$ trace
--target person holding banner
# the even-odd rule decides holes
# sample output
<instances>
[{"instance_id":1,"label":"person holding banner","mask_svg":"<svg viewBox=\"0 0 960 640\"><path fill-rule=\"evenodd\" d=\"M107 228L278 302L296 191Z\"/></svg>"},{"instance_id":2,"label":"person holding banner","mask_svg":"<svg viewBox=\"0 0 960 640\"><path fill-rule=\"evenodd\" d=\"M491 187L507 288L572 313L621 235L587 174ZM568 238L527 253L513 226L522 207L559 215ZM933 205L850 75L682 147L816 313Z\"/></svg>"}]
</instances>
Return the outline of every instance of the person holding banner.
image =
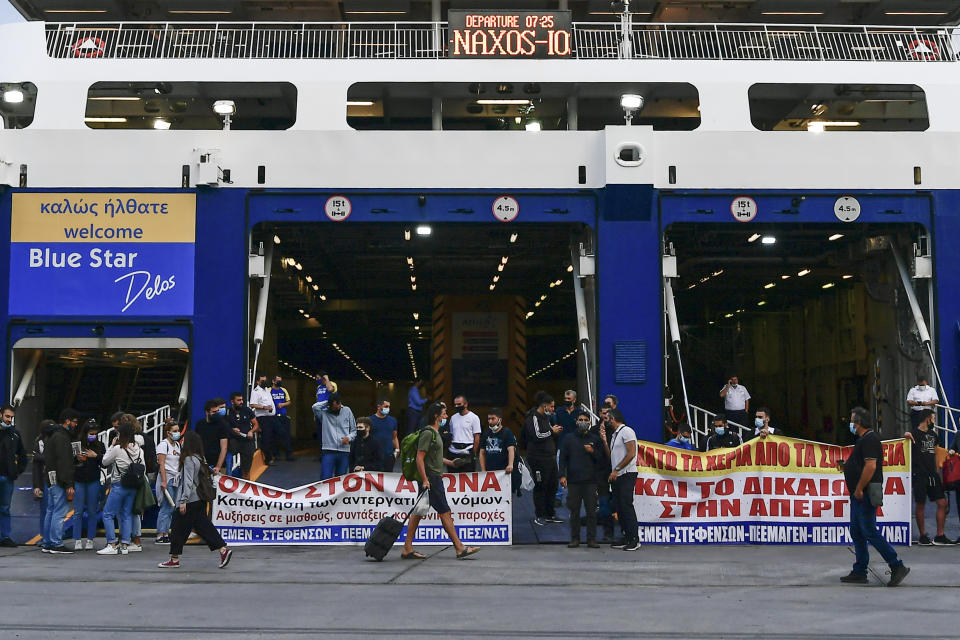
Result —
<instances>
[{"instance_id":1,"label":"person holding banner","mask_svg":"<svg viewBox=\"0 0 960 640\"><path fill-rule=\"evenodd\" d=\"M624 540L612 542L611 547L628 551L635 551L640 549L638 522L634 504L634 491L638 475L636 462L637 440L635 432L625 424L622 412L618 409L608 409L608 414L611 425L614 430L610 445L612 470L608 479L613 485L613 497Z\"/></svg>"},{"instance_id":2,"label":"person holding banner","mask_svg":"<svg viewBox=\"0 0 960 640\"><path fill-rule=\"evenodd\" d=\"M685 422L679 424L677 431L677 436L664 444L668 446L688 450L694 450L695 448L692 442L692 431L690 425Z\"/></svg>"},{"instance_id":3,"label":"person holding banner","mask_svg":"<svg viewBox=\"0 0 960 640\"><path fill-rule=\"evenodd\" d=\"M894 587L900 584L910 571L903 563L889 542L881 536L876 525L877 506L881 505L883 480L882 467L883 454L882 443L878 434L872 430L871 417L868 411L860 406L851 410L850 431L857 436L857 441L848 459L841 464L850 498L850 531L854 544L856 559L850 574L840 578L843 583L863 584L868 582L869 552L868 543L876 548L891 569L891 576L887 586Z\"/></svg>"},{"instance_id":4,"label":"person holding banner","mask_svg":"<svg viewBox=\"0 0 960 640\"><path fill-rule=\"evenodd\" d=\"M447 422L446 409L436 404L429 408L426 415L428 427L422 430L418 442L416 460L418 475L418 495L426 489L430 505L438 514L443 528L452 542L458 559L463 559L479 551L478 547L466 547L458 537L454 524L450 507L447 502L442 479L444 464L450 464L443 457L443 446L439 431L440 426ZM412 546L416 530L422 517L412 513L408 518L406 536L401 555L402 559L426 559L425 555L415 551Z\"/></svg>"}]
</instances>

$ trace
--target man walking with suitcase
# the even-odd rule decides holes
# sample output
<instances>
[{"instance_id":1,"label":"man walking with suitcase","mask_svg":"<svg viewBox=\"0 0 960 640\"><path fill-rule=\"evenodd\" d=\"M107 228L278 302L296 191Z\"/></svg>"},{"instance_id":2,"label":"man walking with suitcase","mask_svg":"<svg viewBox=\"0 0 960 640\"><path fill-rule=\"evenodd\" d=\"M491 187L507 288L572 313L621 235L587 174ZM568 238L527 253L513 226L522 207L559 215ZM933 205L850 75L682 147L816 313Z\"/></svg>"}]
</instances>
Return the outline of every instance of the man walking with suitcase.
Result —
<instances>
[{"instance_id":1,"label":"man walking with suitcase","mask_svg":"<svg viewBox=\"0 0 960 640\"><path fill-rule=\"evenodd\" d=\"M444 463L450 464L450 460L444 460L442 440L439 434L439 428L445 424L447 417L445 408L436 404L429 408L427 415L428 427L421 431L418 443L416 460L419 478L418 485L418 492L427 491L430 505L438 514L444 530L452 541L458 559L464 559L480 550L476 547L466 547L459 539L453 522L451 510L447 502L442 481ZM407 524L407 532L401 556L404 559L426 559L425 555L415 551L412 546L416 530L421 519L419 515L410 515Z\"/></svg>"}]
</instances>

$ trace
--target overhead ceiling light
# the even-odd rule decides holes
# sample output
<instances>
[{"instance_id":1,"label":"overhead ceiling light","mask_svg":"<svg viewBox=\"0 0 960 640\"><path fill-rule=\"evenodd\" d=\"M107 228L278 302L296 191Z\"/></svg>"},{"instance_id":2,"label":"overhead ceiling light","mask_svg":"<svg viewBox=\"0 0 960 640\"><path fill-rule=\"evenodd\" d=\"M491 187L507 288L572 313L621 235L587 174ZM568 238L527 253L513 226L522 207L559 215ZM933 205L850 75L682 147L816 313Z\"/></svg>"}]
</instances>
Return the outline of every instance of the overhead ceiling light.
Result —
<instances>
[{"instance_id":1,"label":"overhead ceiling light","mask_svg":"<svg viewBox=\"0 0 960 640\"><path fill-rule=\"evenodd\" d=\"M319 297L321 301L326 301L327 299L328 298L324 295L322 293Z\"/></svg>"},{"instance_id":2,"label":"overhead ceiling light","mask_svg":"<svg viewBox=\"0 0 960 640\"><path fill-rule=\"evenodd\" d=\"M129 120L125 117L85 117L84 121L88 123L125 123Z\"/></svg>"},{"instance_id":3,"label":"overhead ceiling light","mask_svg":"<svg viewBox=\"0 0 960 640\"><path fill-rule=\"evenodd\" d=\"M302 271L303 267L301 263L297 262L294 266L298 271Z\"/></svg>"},{"instance_id":4,"label":"overhead ceiling light","mask_svg":"<svg viewBox=\"0 0 960 640\"><path fill-rule=\"evenodd\" d=\"M861 122L857 121L810 121L807 128L809 132L823 132L827 127L840 128L840 127L847 128L852 128L861 126Z\"/></svg>"},{"instance_id":5,"label":"overhead ceiling light","mask_svg":"<svg viewBox=\"0 0 960 640\"><path fill-rule=\"evenodd\" d=\"M236 113L236 103L232 100L216 100L213 104L213 111L219 115L232 115Z\"/></svg>"},{"instance_id":6,"label":"overhead ceiling light","mask_svg":"<svg viewBox=\"0 0 960 640\"><path fill-rule=\"evenodd\" d=\"M748 239L748 243L752 243L754 242L761 237L761 235L757 233L753 233Z\"/></svg>"},{"instance_id":7,"label":"overhead ceiling light","mask_svg":"<svg viewBox=\"0 0 960 640\"><path fill-rule=\"evenodd\" d=\"M824 15L824 12L820 11L762 11L760 15L777 16L820 16Z\"/></svg>"},{"instance_id":8,"label":"overhead ceiling light","mask_svg":"<svg viewBox=\"0 0 960 640\"><path fill-rule=\"evenodd\" d=\"M784 274L786 275L781 275L781 279L784 280L788 279L792 276Z\"/></svg>"},{"instance_id":9,"label":"overhead ceiling light","mask_svg":"<svg viewBox=\"0 0 960 640\"><path fill-rule=\"evenodd\" d=\"M409 241L411 238L411 233L409 229L405 229L404 232L404 240Z\"/></svg>"},{"instance_id":10,"label":"overhead ceiling light","mask_svg":"<svg viewBox=\"0 0 960 640\"><path fill-rule=\"evenodd\" d=\"M319 286L318 284L314 284L313 283L312 288L314 291L318 291L319 290Z\"/></svg>"},{"instance_id":11,"label":"overhead ceiling light","mask_svg":"<svg viewBox=\"0 0 960 640\"><path fill-rule=\"evenodd\" d=\"M516 242L518 238L518 234L516 233L512 233L509 240L511 244Z\"/></svg>"},{"instance_id":12,"label":"overhead ceiling light","mask_svg":"<svg viewBox=\"0 0 960 640\"><path fill-rule=\"evenodd\" d=\"M761 239L761 243L764 245L772 245L776 243L776 237L772 236L765 236Z\"/></svg>"},{"instance_id":13,"label":"overhead ceiling light","mask_svg":"<svg viewBox=\"0 0 960 640\"><path fill-rule=\"evenodd\" d=\"M274 244L279 245L281 242L281 240L278 235L274 235L273 240Z\"/></svg>"},{"instance_id":14,"label":"overhead ceiling light","mask_svg":"<svg viewBox=\"0 0 960 640\"><path fill-rule=\"evenodd\" d=\"M531 101L527 99L480 99L476 100L476 104L483 105L528 105Z\"/></svg>"},{"instance_id":15,"label":"overhead ceiling light","mask_svg":"<svg viewBox=\"0 0 960 640\"><path fill-rule=\"evenodd\" d=\"M313 282L312 276L308 275L305 278L306 282L311 283Z\"/></svg>"},{"instance_id":16,"label":"overhead ceiling light","mask_svg":"<svg viewBox=\"0 0 960 640\"><path fill-rule=\"evenodd\" d=\"M417 290L417 286L416 284L412 284L411 287L412 290L415 291Z\"/></svg>"},{"instance_id":17,"label":"overhead ceiling light","mask_svg":"<svg viewBox=\"0 0 960 640\"><path fill-rule=\"evenodd\" d=\"M156 118L153 123L153 128L157 130L169 130L171 127L171 122L162 118Z\"/></svg>"},{"instance_id":18,"label":"overhead ceiling light","mask_svg":"<svg viewBox=\"0 0 960 640\"><path fill-rule=\"evenodd\" d=\"M418 320L420 315L418 312L414 312L412 315L414 320Z\"/></svg>"},{"instance_id":19,"label":"overhead ceiling light","mask_svg":"<svg viewBox=\"0 0 960 640\"><path fill-rule=\"evenodd\" d=\"M724 318L732 318L734 314L732 313L728 313L724 315Z\"/></svg>"},{"instance_id":20,"label":"overhead ceiling light","mask_svg":"<svg viewBox=\"0 0 960 640\"><path fill-rule=\"evenodd\" d=\"M853 275L850 274L846 274L841 277L845 280L853 278Z\"/></svg>"},{"instance_id":21,"label":"overhead ceiling light","mask_svg":"<svg viewBox=\"0 0 960 640\"><path fill-rule=\"evenodd\" d=\"M764 286L765 289L770 289L776 286L776 284L772 282L765 285Z\"/></svg>"},{"instance_id":22,"label":"overhead ceiling light","mask_svg":"<svg viewBox=\"0 0 960 640\"><path fill-rule=\"evenodd\" d=\"M504 264L499 264L497 267L497 271L501 273L504 269Z\"/></svg>"},{"instance_id":23,"label":"overhead ceiling light","mask_svg":"<svg viewBox=\"0 0 960 640\"><path fill-rule=\"evenodd\" d=\"M415 325L414 328L414 330L418 331L420 330L420 326L419 325Z\"/></svg>"},{"instance_id":24,"label":"overhead ceiling light","mask_svg":"<svg viewBox=\"0 0 960 640\"><path fill-rule=\"evenodd\" d=\"M490 286L489 284L489 290L491 291L495 290L496 285L495 284L491 284Z\"/></svg>"},{"instance_id":25,"label":"overhead ceiling light","mask_svg":"<svg viewBox=\"0 0 960 640\"><path fill-rule=\"evenodd\" d=\"M644 98L638 94L622 94L620 100L620 104L623 109L636 110L641 109L644 103Z\"/></svg>"},{"instance_id":26,"label":"overhead ceiling light","mask_svg":"<svg viewBox=\"0 0 960 640\"><path fill-rule=\"evenodd\" d=\"M501 257L501 263L505 265L508 261L508 256L505 256Z\"/></svg>"},{"instance_id":27,"label":"overhead ceiling light","mask_svg":"<svg viewBox=\"0 0 960 640\"><path fill-rule=\"evenodd\" d=\"M945 11L886 11L884 15L893 16L943 16L948 15L949 12Z\"/></svg>"},{"instance_id":28,"label":"overhead ceiling light","mask_svg":"<svg viewBox=\"0 0 960 640\"><path fill-rule=\"evenodd\" d=\"M94 97L89 97L88 100L91 101L140 101L143 99L137 96L96 96Z\"/></svg>"},{"instance_id":29,"label":"overhead ceiling light","mask_svg":"<svg viewBox=\"0 0 960 640\"><path fill-rule=\"evenodd\" d=\"M417 235L422 236L430 236L432 233L432 228L428 225L420 225L416 227L416 231Z\"/></svg>"},{"instance_id":30,"label":"overhead ceiling light","mask_svg":"<svg viewBox=\"0 0 960 640\"><path fill-rule=\"evenodd\" d=\"M168 10L168 14L193 15L222 15L231 14L232 10L220 10L210 9L208 10L203 9L199 10Z\"/></svg>"},{"instance_id":31,"label":"overhead ceiling light","mask_svg":"<svg viewBox=\"0 0 960 640\"><path fill-rule=\"evenodd\" d=\"M812 271L809 269L803 269L797 273L798 277L802 277L810 273Z\"/></svg>"},{"instance_id":32,"label":"overhead ceiling light","mask_svg":"<svg viewBox=\"0 0 960 640\"><path fill-rule=\"evenodd\" d=\"M767 302L762 300L757 303L757 306L764 306L766 303Z\"/></svg>"},{"instance_id":33,"label":"overhead ceiling light","mask_svg":"<svg viewBox=\"0 0 960 640\"><path fill-rule=\"evenodd\" d=\"M376 103L371 100L349 100L346 102L347 106L372 106Z\"/></svg>"},{"instance_id":34,"label":"overhead ceiling light","mask_svg":"<svg viewBox=\"0 0 960 640\"><path fill-rule=\"evenodd\" d=\"M416 281L416 277L415 275L411 275L410 278L411 283L415 283Z\"/></svg>"},{"instance_id":35,"label":"overhead ceiling light","mask_svg":"<svg viewBox=\"0 0 960 640\"><path fill-rule=\"evenodd\" d=\"M572 265L568 265L566 270L568 271L566 272L573 272L573 267Z\"/></svg>"},{"instance_id":36,"label":"overhead ceiling light","mask_svg":"<svg viewBox=\"0 0 960 640\"><path fill-rule=\"evenodd\" d=\"M830 241L834 241L844 237L843 234L838 233L830 236L829 236L828 240Z\"/></svg>"},{"instance_id":37,"label":"overhead ceiling light","mask_svg":"<svg viewBox=\"0 0 960 640\"><path fill-rule=\"evenodd\" d=\"M822 284L822 289L827 289L831 288L835 286L835 284L831 282L832 283L827 283L823 285Z\"/></svg>"},{"instance_id":38,"label":"overhead ceiling light","mask_svg":"<svg viewBox=\"0 0 960 640\"><path fill-rule=\"evenodd\" d=\"M557 279L559 280L555 281L556 286L560 286L562 284L562 280L561 279Z\"/></svg>"},{"instance_id":39,"label":"overhead ceiling light","mask_svg":"<svg viewBox=\"0 0 960 640\"><path fill-rule=\"evenodd\" d=\"M548 284L550 288L554 288L556 285L555 281Z\"/></svg>"},{"instance_id":40,"label":"overhead ceiling light","mask_svg":"<svg viewBox=\"0 0 960 640\"><path fill-rule=\"evenodd\" d=\"M57 14L98 14L107 13L107 9L43 9L44 13Z\"/></svg>"},{"instance_id":41,"label":"overhead ceiling light","mask_svg":"<svg viewBox=\"0 0 960 640\"><path fill-rule=\"evenodd\" d=\"M20 103L24 101L25 97L23 91L16 89L11 89L3 92L2 99L5 102L13 104Z\"/></svg>"},{"instance_id":42,"label":"overhead ceiling light","mask_svg":"<svg viewBox=\"0 0 960 640\"><path fill-rule=\"evenodd\" d=\"M493 282L495 283L499 281L500 277L500 275L494 275L493 278Z\"/></svg>"},{"instance_id":43,"label":"overhead ceiling light","mask_svg":"<svg viewBox=\"0 0 960 640\"><path fill-rule=\"evenodd\" d=\"M526 123L525 128L526 131L534 132L538 132L542 131L542 124L538 121L534 120Z\"/></svg>"}]
</instances>

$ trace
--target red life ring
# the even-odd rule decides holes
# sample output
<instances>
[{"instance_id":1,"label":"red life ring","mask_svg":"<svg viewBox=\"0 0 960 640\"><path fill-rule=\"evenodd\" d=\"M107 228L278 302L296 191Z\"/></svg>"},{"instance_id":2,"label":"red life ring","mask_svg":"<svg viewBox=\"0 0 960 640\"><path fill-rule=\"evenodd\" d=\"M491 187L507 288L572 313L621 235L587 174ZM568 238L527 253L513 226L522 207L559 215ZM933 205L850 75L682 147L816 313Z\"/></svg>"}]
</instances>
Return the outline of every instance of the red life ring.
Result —
<instances>
[{"instance_id":1,"label":"red life ring","mask_svg":"<svg viewBox=\"0 0 960 640\"><path fill-rule=\"evenodd\" d=\"M918 39L910 43L908 49L912 58L916 60L926 60L928 61L940 59L939 50L935 43L930 40L922 39Z\"/></svg>"},{"instance_id":2,"label":"red life ring","mask_svg":"<svg viewBox=\"0 0 960 640\"><path fill-rule=\"evenodd\" d=\"M74 57L83 58L97 58L104 55L106 44L102 39L92 36L87 36L77 40L72 49Z\"/></svg>"}]
</instances>

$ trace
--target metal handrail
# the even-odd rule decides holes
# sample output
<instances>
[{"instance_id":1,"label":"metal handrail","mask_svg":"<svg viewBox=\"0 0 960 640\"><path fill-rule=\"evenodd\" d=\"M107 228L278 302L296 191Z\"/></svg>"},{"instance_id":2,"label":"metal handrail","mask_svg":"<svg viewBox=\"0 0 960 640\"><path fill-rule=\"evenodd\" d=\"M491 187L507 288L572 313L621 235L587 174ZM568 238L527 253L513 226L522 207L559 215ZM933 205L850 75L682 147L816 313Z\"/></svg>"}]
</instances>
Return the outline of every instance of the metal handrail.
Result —
<instances>
[{"instance_id":1,"label":"metal handrail","mask_svg":"<svg viewBox=\"0 0 960 640\"><path fill-rule=\"evenodd\" d=\"M92 23L47 23L46 28L47 55L53 58L72 59L439 59L447 56L447 22L387 22L383 23L317 22L304 23L260 22L246 23L192 22L186 23L100 22ZM633 24L626 33L618 22L578 22L573 24L573 59L652 59L663 60L957 62L954 40L957 27L670 23Z\"/></svg>"},{"instance_id":2,"label":"metal handrail","mask_svg":"<svg viewBox=\"0 0 960 640\"><path fill-rule=\"evenodd\" d=\"M709 411L698 406L692 404L689 405L690 413L690 424L692 432L693 443L696 448L701 449L701 444L700 439L709 437L711 424L717 414ZM728 427L735 427L739 430L739 434L744 442L754 435L749 427L727 420Z\"/></svg>"},{"instance_id":3,"label":"metal handrail","mask_svg":"<svg viewBox=\"0 0 960 640\"><path fill-rule=\"evenodd\" d=\"M149 436L157 446L164 436L162 427L164 423L172 414L172 407L168 404L147 414L136 417L142 428L142 435L145 441ZM115 430L112 427L102 431L98 434L98 440L103 444L105 448L109 448L112 437Z\"/></svg>"},{"instance_id":4,"label":"metal handrail","mask_svg":"<svg viewBox=\"0 0 960 640\"><path fill-rule=\"evenodd\" d=\"M935 427L938 432L942 432L944 437L944 446L950 448L949 438L950 434L956 435L958 431L956 424L960 417L960 409L936 403L935 408L938 414ZM948 416L952 416L953 420L947 420Z\"/></svg>"}]
</instances>

